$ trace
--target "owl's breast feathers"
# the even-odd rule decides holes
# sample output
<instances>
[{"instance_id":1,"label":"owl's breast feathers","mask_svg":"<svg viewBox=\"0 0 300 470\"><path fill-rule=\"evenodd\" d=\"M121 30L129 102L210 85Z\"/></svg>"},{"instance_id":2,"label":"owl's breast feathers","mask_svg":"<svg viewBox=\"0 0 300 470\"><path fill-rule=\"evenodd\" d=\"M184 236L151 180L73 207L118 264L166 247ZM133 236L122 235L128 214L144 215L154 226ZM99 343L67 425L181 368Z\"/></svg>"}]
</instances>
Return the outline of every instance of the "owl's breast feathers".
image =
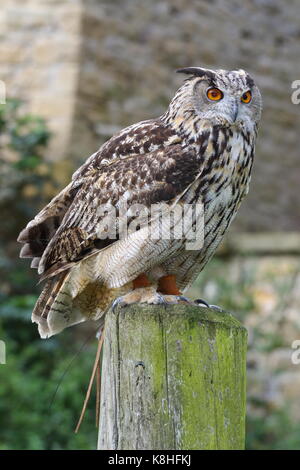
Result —
<instances>
[{"instance_id":1,"label":"owl's breast feathers","mask_svg":"<svg viewBox=\"0 0 300 470\"><path fill-rule=\"evenodd\" d=\"M100 302L99 295L105 297L105 290L93 285L89 271L91 265L80 263L116 245L117 252L119 235L117 228L114 239L105 237L105 232L111 228L101 224L105 216L104 212L99 211L99 207L116 208L117 218L120 201L126 201L128 208L133 204L142 204L149 208L154 204L165 202L170 205L180 200L190 203L203 201L208 215L213 200L219 197L220 205L214 209L219 212L218 220L222 219L222 209L227 218L234 213L247 189L252 163L255 136L220 126L202 128L199 123L185 127L166 124L160 119L142 122L125 129L108 141L75 172L71 183L36 216L20 234L18 239L23 245L20 256L33 258L32 267L37 267L42 279L49 278L35 309L33 319L40 322L56 309L64 318L61 326L39 330L46 336L63 329L65 323L75 323L83 320L82 312L83 308L78 301L74 316L70 321L71 309L82 286L92 291L88 295ZM156 255L150 250L148 257L153 256L152 265L175 253L165 243ZM110 265L98 265L104 270L110 270ZM222 199L222 191L230 186L230 191L225 191ZM90 307L84 306L86 313ZM96 306L89 310L97 310ZM129 275L127 282L132 280Z\"/></svg>"}]
</instances>

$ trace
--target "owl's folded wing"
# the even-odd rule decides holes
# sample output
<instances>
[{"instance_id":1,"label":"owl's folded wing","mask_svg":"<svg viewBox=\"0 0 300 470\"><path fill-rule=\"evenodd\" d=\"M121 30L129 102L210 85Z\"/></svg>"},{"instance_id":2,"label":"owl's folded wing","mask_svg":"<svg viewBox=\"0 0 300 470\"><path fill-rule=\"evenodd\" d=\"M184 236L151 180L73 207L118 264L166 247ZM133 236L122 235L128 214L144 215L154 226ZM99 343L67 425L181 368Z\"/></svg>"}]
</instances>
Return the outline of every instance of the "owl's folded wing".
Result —
<instances>
[{"instance_id":1,"label":"owl's folded wing","mask_svg":"<svg viewBox=\"0 0 300 470\"><path fill-rule=\"evenodd\" d=\"M199 173L199 162L193 150L188 150L177 144L142 155L129 156L104 167L101 172L97 171L86 176L62 220L60 225L44 251L39 264L39 273L45 278L64 270L93 253L107 247L119 239L121 209L125 203L127 211L126 223L130 223L135 216L130 210L133 205L140 204L149 209L152 205L164 202L170 204L193 182ZM27 240L30 246L35 240Z\"/></svg>"}]
</instances>

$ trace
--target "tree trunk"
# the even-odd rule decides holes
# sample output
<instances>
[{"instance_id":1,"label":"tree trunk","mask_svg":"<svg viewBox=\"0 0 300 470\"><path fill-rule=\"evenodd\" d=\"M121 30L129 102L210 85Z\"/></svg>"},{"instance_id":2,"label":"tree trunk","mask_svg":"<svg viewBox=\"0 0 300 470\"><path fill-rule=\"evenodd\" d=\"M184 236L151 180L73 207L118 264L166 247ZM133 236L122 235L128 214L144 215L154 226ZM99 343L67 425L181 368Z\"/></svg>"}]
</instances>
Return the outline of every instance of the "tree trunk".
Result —
<instances>
[{"instance_id":1,"label":"tree trunk","mask_svg":"<svg viewBox=\"0 0 300 470\"><path fill-rule=\"evenodd\" d=\"M182 304L162 306L144 305L139 304L109 312L106 318L105 337L103 351L101 401L98 449L125 450L133 450L150 449L154 450L231 449L243 449L245 433L246 373L246 361L247 331L230 314L196 306Z\"/></svg>"}]
</instances>

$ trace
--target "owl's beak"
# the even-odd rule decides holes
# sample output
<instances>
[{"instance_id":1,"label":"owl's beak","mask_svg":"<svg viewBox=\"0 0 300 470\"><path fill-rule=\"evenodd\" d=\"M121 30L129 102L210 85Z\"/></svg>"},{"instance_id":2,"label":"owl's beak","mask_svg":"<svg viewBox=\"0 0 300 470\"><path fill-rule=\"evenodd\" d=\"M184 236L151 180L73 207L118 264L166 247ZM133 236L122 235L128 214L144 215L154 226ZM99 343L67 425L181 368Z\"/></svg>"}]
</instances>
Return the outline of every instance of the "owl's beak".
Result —
<instances>
[{"instance_id":1,"label":"owl's beak","mask_svg":"<svg viewBox=\"0 0 300 470\"><path fill-rule=\"evenodd\" d=\"M233 101L232 104L231 110L230 114L232 119L232 123L235 123L238 115L239 110L239 106L237 102L238 101Z\"/></svg>"}]
</instances>

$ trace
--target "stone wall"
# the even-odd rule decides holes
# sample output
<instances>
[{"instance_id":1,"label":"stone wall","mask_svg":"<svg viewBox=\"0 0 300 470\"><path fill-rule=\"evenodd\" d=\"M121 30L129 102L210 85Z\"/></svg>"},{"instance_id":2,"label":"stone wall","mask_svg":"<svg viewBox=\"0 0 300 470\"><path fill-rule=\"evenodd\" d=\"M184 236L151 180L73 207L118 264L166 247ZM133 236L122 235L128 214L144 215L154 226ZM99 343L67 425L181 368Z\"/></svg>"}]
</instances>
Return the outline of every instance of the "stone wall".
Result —
<instances>
[{"instance_id":1,"label":"stone wall","mask_svg":"<svg viewBox=\"0 0 300 470\"><path fill-rule=\"evenodd\" d=\"M79 54L80 50L82 9L80 1L56 0L2 0L0 14L0 79L6 83L7 97L17 97L26 101L28 111L42 116L47 120L53 135L48 153L49 159L58 161L66 157L71 136L74 116L74 110L80 61Z\"/></svg>"},{"instance_id":2,"label":"stone wall","mask_svg":"<svg viewBox=\"0 0 300 470\"><path fill-rule=\"evenodd\" d=\"M253 74L262 90L264 101L264 111L258 144L251 191L234 225L234 229L251 231L266 230L299 230L300 194L297 188L300 173L299 144L300 108L291 103L291 82L300 78L299 57L300 35L300 8L298 0L246 0L242 2L235 0L156 0L152 1L142 0L2 0L1 18L0 79L8 81L8 92L27 98L30 109L45 116L55 134L50 151L50 158L60 160L64 157L75 167L92 152L116 130L133 122L160 114L183 79L174 73L175 68L191 65L202 65L210 67L245 68Z\"/></svg>"}]
</instances>

